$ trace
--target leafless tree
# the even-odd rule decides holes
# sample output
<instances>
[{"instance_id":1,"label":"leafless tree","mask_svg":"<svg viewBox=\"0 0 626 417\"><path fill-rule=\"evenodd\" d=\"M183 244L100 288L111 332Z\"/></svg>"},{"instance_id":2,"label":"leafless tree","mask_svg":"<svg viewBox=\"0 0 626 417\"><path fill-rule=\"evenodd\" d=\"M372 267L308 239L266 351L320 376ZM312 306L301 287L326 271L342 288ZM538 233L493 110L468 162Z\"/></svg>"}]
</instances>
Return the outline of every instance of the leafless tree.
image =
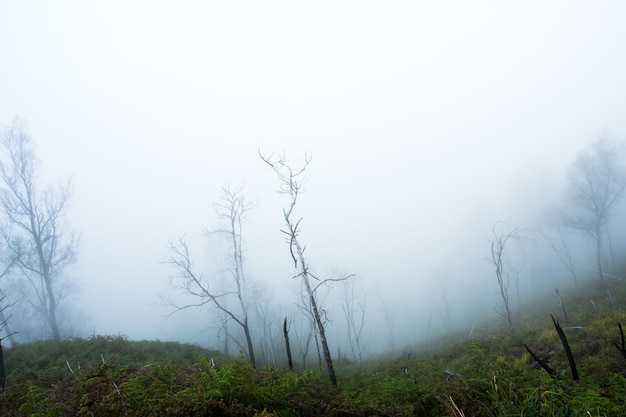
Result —
<instances>
[{"instance_id":1,"label":"leafless tree","mask_svg":"<svg viewBox=\"0 0 626 417\"><path fill-rule=\"evenodd\" d=\"M255 204L246 201L241 188L236 189L229 187L222 187L222 200L215 205L215 211L218 217L226 222L226 227L218 228L208 233L213 234L221 234L227 238L230 242L232 255L230 259L228 271L235 285L235 292L239 309L241 310L240 316L248 350L249 357L253 367L256 366L253 343L250 331L249 316L248 284L244 270L243 231L243 223L248 212L253 208Z\"/></svg>"},{"instance_id":2,"label":"leafless tree","mask_svg":"<svg viewBox=\"0 0 626 417\"><path fill-rule=\"evenodd\" d=\"M311 344L313 337L316 332L316 325L314 321L308 320L306 322L302 323L295 327L295 335L299 351L303 369L307 369L307 361ZM304 310L303 312L305 316L309 320L309 310ZM302 310L302 305L297 306ZM319 348L319 344L317 347ZM318 355L319 357L319 350Z\"/></svg>"},{"instance_id":3,"label":"leafless tree","mask_svg":"<svg viewBox=\"0 0 626 417\"><path fill-rule=\"evenodd\" d=\"M450 292L448 285L447 273L440 271L436 273L431 285L432 302L448 332L452 332L452 305L450 301Z\"/></svg>"},{"instance_id":4,"label":"leafless tree","mask_svg":"<svg viewBox=\"0 0 626 417\"><path fill-rule=\"evenodd\" d=\"M0 206L4 212L5 220L0 233L16 266L31 292L26 298L29 303L45 320L54 340L61 338L57 316L58 308L68 287L62 284L61 275L64 269L75 260L75 254L78 243L77 235L69 231L64 221L70 198L70 183L53 188L50 184L41 188L38 182L38 170L40 163L35 154L35 145L25 130L24 123L17 119L13 125L4 129L2 133L3 157L0 163L0 175L3 185L0 195Z\"/></svg>"},{"instance_id":5,"label":"leafless tree","mask_svg":"<svg viewBox=\"0 0 626 417\"><path fill-rule=\"evenodd\" d=\"M494 238L491 243L491 256L485 259L494 266L500 298L502 303L499 309L495 311L502 316L508 324L510 332L514 331L509 294L510 279L508 271L504 270L505 253L504 252L508 242L512 240L518 240L522 231L519 229L514 229L508 232L500 233L497 230L497 226L501 223L496 223L493 228L493 232Z\"/></svg>"},{"instance_id":6,"label":"leafless tree","mask_svg":"<svg viewBox=\"0 0 626 417\"><path fill-rule=\"evenodd\" d=\"M322 313L319 308L316 296L316 290L322 285L326 284L330 281L340 281L348 278L344 278L320 280L313 274L304 256L306 247L301 245L299 240L300 226L303 218L294 219L294 210L303 187L303 175L311 160L310 155L305 155L304 161L301 167L295 168L290 165L284 155L277 158L270 156L264 155L259 152L261 158L276 174L280 183L279 193L288 196L288 206L283 208L283 213L286 229L281 231L286 235L291 257L294 263L294 267L299 271L296 276L301 278L314 320L317 332L319 336L331 383L336 386L337 381L329 348Z\"/></svg>"},{"instance_id":7,"label":"leafless tree","mask_svg":"<svg viewBox=\"0 0 626 417\"><path fill-rule=\"evenodd\" d=\"M551 222L552 229L551 232L545 231L541 231L541 238L548 248L553 252L569 273L571 276L576 287L577 285L577 277L576 264L571 244L566 237L563 228L563 219L559 212L553 215L557 217L556 221Z\"/></svg>"},{"instance_id":8,"label":"leafless tree","mask_svg":"<svg viewBox=\"0 0 626 417\"><path fill-rule=\"evenodd\" d=\"M603 233L607 228L607 221L614 211L626 188L626 168L623 161L625 154L622 146L618 146L614 141L601 137L580 154L569 170L568 200L571 208L566 216L566 223L569 227L589 233L596 244L595 253L598 276L600 286L605 287L602 259L603 243Z\"/></svg>"},{"instance_id":9,"label":"leafless tree","mask_svg":"<svg viewBox=\"0 0 626 417\"><path fill-rule=\"evenodd\" d=\"M226 220L226 226L210 233L222 234L228 237L231 247L232 254L228 271L231 275L234 286L234 291L222 291L211 289L210 280L195 271L189 249L189 245L183 236L174 241L170 242L170 257L166 262L174 267L178 273L177 288L182 290L186 294L196 297L199 301L194 303L178 305L170 297L162 297L164 302L174 308L174 312L192 307L196 307L211 304L224 313L227 319L234 321L244 333L249 357L252 366L256 367L253 342L250 330L248 310L248 300L244 267L242 225L246 213L253 207L245 201L240 189L233 190L225 186L221 202L215 205L215 209L219 218ZM236 297L237 308L231 307L228 302L231 297Z\"/></svg>"},{"instance_id":10,"label":"leafless tree","mask_svg":"<svg viewBox=\"0 0 626 417\"><path fill-rule=\"evenodd\" d=\"M366 327L366 294L359 292L354 281L350 280L344 282L344 301L342 306L347 326L347 335L348 345L351 351L357 366L361 366L363 354L367 348L369 342L368 335L365 331Z\"/></svg>"},{"instance_id":11,"label":"leafless tree","mask_svg":"<svg viewBox=\"0 0 626 417\"><path fill-rule=\"evenodd\" d=\"M280 309L273 298L271 292L257 282L252 282L253 287L250 293L254 294L254 305L257 333L261 333L263 337L258 337L258 341L257 345L266 364L275 364L278 356L275 347L276 340L280 340L281 330L279 327L280 316L278 313Z\"/></svg>"},{"instance_id":12,"label":"leafless tree","mask_svg":"<svg viewBox=\"0 0 626 417\"><path fill-rule=\"evenodd\" d=\"M381 296L379 294L379 299L382 305L383 316L388 334L387 337L388 343L388 347L391 352L395 352L396 350L395 322L393 310L389 307L389 303Z\"/></svg>"}]
</instances>

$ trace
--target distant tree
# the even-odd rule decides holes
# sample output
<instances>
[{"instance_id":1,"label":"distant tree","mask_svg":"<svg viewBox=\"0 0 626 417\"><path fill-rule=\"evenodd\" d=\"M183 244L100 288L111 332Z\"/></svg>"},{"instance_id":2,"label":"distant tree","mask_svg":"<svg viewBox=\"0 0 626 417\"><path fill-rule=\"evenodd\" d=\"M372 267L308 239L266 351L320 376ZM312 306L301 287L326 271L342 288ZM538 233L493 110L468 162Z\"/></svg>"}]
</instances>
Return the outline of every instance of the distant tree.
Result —
<instances>
[{"instance_id":1,"label":"distant tree","mask_svg":"<svg viewBox=\"0 0 626 417\"><path fill-rule=\"evenodd\" d=\"M28 288L27 301L46 321L52 339L57 340L61 338L57 316L58 309L68 288L61 280L62 273L66 267L75 261L75 254L78 243L78 236L69 230L64 220L69 204L71 187L69 182L56 188L49 185L41 187L38 182L38 170L40 163L35 154L35 146L31 138L26 132L23 122L17 119L12 126L5 128L2 133L3 157L0 163L0 177L3 186L0 192L0 207L4 213L5 221L0 230L0 235L5 241L10 257L15 260L15 265L27 285L21 288Z\"/></svg>"},{"instance_id":2,"label":"distant tree","mask_svg":"<svg viewBox=\"0 0 626 417\"><path fill-rule=\"evenodd\" d=\"M431 284L432 302L448 332L452 332L452 313L453 307L450 300L450 291L447 284L447 274L441 271L436 273L434 278Z\"/></svg>"},{"instance_id":3,"label":"distant tree","mask_svg":"<svg viewBox=\"0 0 626 417\"><path fill-rule=\"evenodd\" d=\"M294 215L294 209L298 201L298 197L302 191L302 177L311 160L310 156L305 155L304 161L301 167L295 168L288 163L284 155L275 158L259 153L261 158L276 174L280 183L279 193L288 196L288 206L283 208L283 215L287 230L281 230L287 237L291 257L294 263L294 267L299 271L296 276L301 279L310 308L321 343L327 368L332 385L336 385L337 381L328 344L323 317L316 296L317 289L330 281L338 281L348 279L346 278L319 280L312 272L304 254L305 248L299 241L301 218L295 220Z\"/></svg>"},{"instance_id":4,"label":"distant tree","mask_svg":"<svg viewBox=\"0 0 626 417\"><path fill-rule=\"evenodd\" d=\"M601 287L605 286L602 260L603 242L603 234L608 231L607 224L608 219L613 213L626 188L626 168L624 164L624 148L613 141L601 137L590 145L588 149L581 152L569 170L569 184L567 192L567 199L569 206L565 215L565 224L573 228L588 233L596 243L595 254L599 283Z\"/></svg>"},{"instance_id":5,"label":"distant tree","mask_svg":"<svg viewBox=\"0 0 626 417\"><path fill-rule=\"evenodd\" d=\"M494 266L501 303L500 307L495 311L502 316L508 324L510 333L514 331L513 321L512 317L509 292L510 280L509 272L505 270L504 264L505 260L505 249L510 241L519 239L521 234L521 229L516 229L506 232L497 232L497 226L501 223L496 223L493 228L493 233L494 237L491 243L491 256L485 259Z\"/></svg>"},{"instance_id":6,"label":"distant tree","mask_svg":"<svg viewBox=\"0 0 626 417\"><path fill-rule=\"evenodd\" d=\"M257 282L253 282L250 293L253 294L256 323L257 334L262 334L258 338L257 345L266 364L275 364L277 360L277 350L275 345L282 346L281 340L284 336L279 324L281 317L279 313L280 307L273 298L272 293L266 288Z\"/></svg>"},{"instance_id":7,"label":"distant tree","mask_svg":"<svg viewBox=\"0 0 626 417\"><path fill-rule=\"evenodd\" d=\"M296 304L298 308L303 314L307 320L303 322L300 321L299 325L295 327L295 335L299 351L303 369L307 369L307 362L309 353L314 336L317 338L317 326L308 300L306 304L298 302ZM321 355L319 351L319 343L315 343L319 360L321 360ZM321 369L321 362L320 367Z\"/></svg>"},{"instance_id":8,"label":"distant tree","mask_svg":"<svg viewBox=\"0 0 626 417\"><path fill-rule=\"evenodd\" d=\"M575 285L578 286L576 262L572 250L572 244L567 238L563 229L564 226L562 217L560 213L555 213L551 222L550 223L550 230L543 230L540 232L542 240L546 245L556 256L567 270L571 276Z\"/></svg>"},{"instance_id":9,"label":"distant tree","mask_svg":"<svg viewBox=\"0 0 626 417\"><path fill-rule=\"evenodd\" d=\"M354 280L348 280L344 282L344 298L342 306L347 327L347 339L349 348L353 356L357 366L361 366L363 355L369 343L369 336L366 331L366 306L367 294L363 292L359 291Z\"/></svg>"},{"instance_id":10,"label":"distant tree","mask_svg":"<svg viewBox=\"0 0 626 417\"><path fill-rule=\"evenodd\" d=\"M391 352L395 352L397 347L396 347L395 324L394 315L393 310L389 307L389 303L379 294L378 296L381 304L382 304L382 314L384 318L385 324L386 329L388 333L387 335L388 347Z\"/></svg>"},{"instance_id":11,"label":"distant tree","mask_svg":"<svg viewBox=\"0 0 626 417\"><path fill-rule=\"evenodd\" d=\"M216 213L219 218L225 220L226 225L212 232L226 236L231 245L231 252L229 272L234 286L234 290L217 291L211 288L210 280L195 271L188 243L182 236L175 241L170 242L170 257L166 262L174 267L178 271L176 287L188 295L196 297L199 302L181 305L176 304L170 297L162 297L164 302L174 308L174 312L189 308L211 304L224 313L225 317L239 325L244 333L249 357L252 366L256 368L256 363L249 321L249 302L247 294L247 283L244 271L243 242L243 221L248 211L252 208L252 204L247 203L240 189L233 189L226 187L222 189L222 199L215 207ZM229 297L234 295L236 307L231 307L228 302ZM227 331L226 336L228 341L229 335Z\"/></svg>"}]
</instances>

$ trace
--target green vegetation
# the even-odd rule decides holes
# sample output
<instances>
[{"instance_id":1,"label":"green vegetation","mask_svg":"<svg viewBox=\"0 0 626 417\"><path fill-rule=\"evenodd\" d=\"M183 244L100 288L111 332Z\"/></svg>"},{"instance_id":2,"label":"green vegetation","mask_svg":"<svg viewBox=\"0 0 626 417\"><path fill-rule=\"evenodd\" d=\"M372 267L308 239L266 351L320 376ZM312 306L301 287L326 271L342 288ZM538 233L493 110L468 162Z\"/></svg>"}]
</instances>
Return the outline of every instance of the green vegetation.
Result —
<instances>
[{"instance_id":1,"label":"green vegetation","mask_svg":"<svg viewBox=\"0 0 626 417\"><path fill-rule=\"evenodd\" d=\"M443 347L436 350L415 347L415 355L402 355L365 363L359 368L338 366L338 386L331 386L322 370L291 371L285 366L253 370L246 358L233 359L197 346L168 342L149 341L135 342L122 337L95 337L85 340L39 341L6 349L5 358L9 373L0 411L2 416L373 416L626 416L626 359L620 350L621 338L618 323L626 323L626 281L610 282L609 289L596 290L589 288L560 292L569 312L566 320L557 296L544 300L515 313L515 323L522 323L511 334L501 322L482 324L479 336L467 341L468 332L449 335L437 343ZM571 346L581 380L573 381L566 355L551 319L552 314L559 321ZM524 343L540 356L554 350L548 365L558 373L555 379L539 366L534 367Z\"/></svg>"}]
</instances>

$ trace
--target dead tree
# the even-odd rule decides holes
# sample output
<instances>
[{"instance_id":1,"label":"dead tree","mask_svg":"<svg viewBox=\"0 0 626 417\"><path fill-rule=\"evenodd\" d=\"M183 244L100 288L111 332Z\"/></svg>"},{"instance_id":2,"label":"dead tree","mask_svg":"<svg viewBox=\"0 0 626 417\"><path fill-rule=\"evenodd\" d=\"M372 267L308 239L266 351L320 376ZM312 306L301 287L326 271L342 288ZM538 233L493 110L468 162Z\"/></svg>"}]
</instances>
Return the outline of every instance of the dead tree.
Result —
<instances>
[{"instance_id":1,"label":"dead tree","mask_svg":"<svg viewBox=\"0 0 626 417\"><path fill-rule=\"evenodd\" d=\"M262 332L262 337L257 337L257 344L258 348L254 351L260 351L267 364L275 364L277 355L274 336L278 336L279 331L275 330L275 325L278 320L278 310L272 300L272 296L269 290L255 282L251 292L254 296L254 306L257 323L257 333Z\"/></svg>"},{"instance_id":2,"label":"dead tree","mask_svg":"<svg viewBox=\"0 0 626 417\"><path fill-rule=\"evenodd\" d=\"M566 353L572 374L573 380L579 380L579 376L577 370L576 364L569 344L567 340L566 336L558 321L552 316L551 316L554 325L558 335L562 343Z\"/></svg>"},{"instance_id":3,"label":"dead tree","mask_svg":"<svg viewBox=\"0 0 626 417\"><path fill-rule=\"evenodd\" d=\"M536 364L540 365L550 376L556 379L557 379L558 376L556 372L547 364L547 360L549 356L540 357L533 352L525 343L524 345L527 351L531 356L534 360Z\"/></svg>"},{"instance_id":4,"label":"dead tree","mask_svg":"<svg viewBox=\"0 0 626 417\"><path fill-rule=\"evenodd\" d=\"M288 359L288 365L290 370L293 370L293 364L291 351L289 339L288 324L287 317L284 318L283 327L283 333L285 341L287 357Z\"/></svg>"},{"instance_id":5,"label":"dead tree","mask_svg":"<svg viewBox=\"0 0 626 417\"><path fill-rule=\"evenodd\" d=\"M301 289L299 296L300 299L295 303L297 307L307 320L301 323L297 328L296 333L295 332L302 361L302 365L306 370L307 364L307 360L312 342L314 343L315 351L318 361L318 366L321 371L322 368L321 353L320 349L317 326L313 312L310 304L308 295L304 289ZM317 297L318 308L320 305L320 301Z\"/></svg>"},{"instance_id":6,"label":"dead tree","mask_svg":"<svg viewBox=\"0 0 626 417\"><path fill-rule=\"evenodd\" d=\"M245 337L249 356L252 366L255 367L256 363L249 323L249 316L247 294L247 282L244 271L243 240L243 222L249 210L253 208L254 204L247 202L242 193L241 188L235 189L228 187L222 187L222 200L215 205L215 211L219 219L226 220L227 226L223 228L219 228L210 232L224 235L230 241L232 254L229 271L235 284L235 292L238 304L241 312L240 316Z\"/></svg>"},{"instance_id":7,"label":"dead tree","mask_svg":"<svg viewBox=\"0 0 626 417\"><path fill-rule=\"evenodd\" d=\"M625 359L626 359L626 346L624 334L621 322L618 322L619 331L620 331L621 340L621 344L616 343L618 342L613 342L613 344L620 352Z\"/></svg>"},{"instance_id":8,"label":"dead tree","mask_svg":"<svg viewBox=\"0 0 626 417\"><path fill-rule=\"evenodd\" d=\"M510 281L509 274L504 269L504 252L507 244L510 240L519 238L521 230L515 229L507 233L498 233L496 229L499 223L493 226L493 232L494 238L491 243L491 257L485 259L494 266L501 303L500 309L494 310L503 317L508 324L510 333L514 331L509 295L509 289Z\"/></svg>"},{"instance_id":9,"label":"dead tree","mask_svg":"<svg viewBox=\"0 0 626 417\"><path fill-rule=\"evenodd\" d=\"M562 229L564 220L561 213L557 212L553 215L553 231L556 236L552 236L550 233L546 232L541 233L544 242L548 247L557 257L572 277L575 286L577 286L576 262L573 255L571 245L567 240Z\"/></svg>"},{"instance_id":10,"label":"dead tree","mask_svg":"<svg viewBox=\"0 0 626 417\"><path fill-rule=\"evenodd\" d=\"M242 226L246 213L253 207L245 201L239 189L235 190L224 187L222 201L214 207L219 218L226 220L227 226L210 232L225 235L231 244L232 255L229 269L234 287L234 291L217 291L211 288L210 280L195 271L188 243L184 237L179 237L177 241L170 242L170 257L165 263L172 265L177 271L177 275L172 282L173 286L186 294L197 298L199 302L182 305L178 305L168 296L161 297L165 304L174 307L174 312L191 307L196 307L211 303L226 316L226 320L233 320L242 330L245 336L248 356L252 366L256 367L254 349L249 322L246 280L244 272ZM232 297L236 298L237 307L231 307L227 301ZM224 323L226 334L226 341L229 337L227 323Z\"/></svg>"},{"instance_id":11,"label":"dead tree","mask_svg":"<svg viewBox=\"0 0 626 417\"><path fill-rule=\"evenodd\" d=\"M225 298L230 292L222 292L211 290L210 281L202 274L195 273L194 263L189 250L189 245L184 237L180 237L175 241L171 241L169 247L170 253L170 257L165 263L170 264L177 271L176 275L172 277L170 283L174 288L179 290L185 294L197 298L196 302L184 304L178 304L168 295L162 295L161 298L164 304L174 308L170 315L182 310L211 304L240 326L244 331L248 345L248 352L249 358L253 367L255 366L253 350L248 324L247 318L228 306Z\"/></svg>"},{"instance_id":12,"label":"dead tree","mask_svg":"<svg viewBox=\"0 0 626 417\"><path fill-rule=\"evenodd\" d=\"M364 332L366 323L366 294L357 294L354 283L350 281L345 283L344 291L344 300L343 307L347 328L347 338L350 349L358 367L361 366L363 354L367 348L369 340Z\"/></svg>"},{"instance_id":13,"label":"dead tree","mask_svg":"<svg viewBox=\"0 0 626 417\"><path fill-rule=\"evenodd\" d=\"M302 181L303 175L311 160L310 155L305 155L304 162L300 168L294 168L288 164L284 155L276 159L270 156L259 153L261 158L276 174L280 183L279 193L288 196L288 206L283 208L283 213L286 229L281 230L287 237L291 257L294 263L294 267L299 271L296 275L302 281L314 319L317 331L319 335L326 364L332 385L337 385L336 377L326 335L325 327L316 297L316 291L319 286L331 281L345 280L346 278L322 280L314 276L304 256L305 247L301 245L299 240L300 226L303 218L294 219L294 209L298 201L298 197L302 191Z\"/></svg>"}]
</instances>

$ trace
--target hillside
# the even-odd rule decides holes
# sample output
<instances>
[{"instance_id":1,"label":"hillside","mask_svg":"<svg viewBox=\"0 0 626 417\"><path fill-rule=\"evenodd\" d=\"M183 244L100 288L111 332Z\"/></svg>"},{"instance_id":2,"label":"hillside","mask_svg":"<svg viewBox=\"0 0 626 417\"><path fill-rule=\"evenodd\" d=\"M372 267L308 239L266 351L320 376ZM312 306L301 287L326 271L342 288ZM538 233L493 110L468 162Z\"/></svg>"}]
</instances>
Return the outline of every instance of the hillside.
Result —
<instances>
[{"instance_id":1,"label":"hillside","mask_svg":"<svg viewBox=\"0 0 626 417\"><path fill-rule=\"evenodd\" d=\"M7 387L2 397L1 416L252 416L403 416L408 415L431 416L615 416L626 415L626 355L617 348L621 346L619 322L626 322L626 281L611 280L608 290L598 290L593 286L562 291L565 311L556 295L527 306L515 316L517 325L514 333L509 333L499 321L481 324L468 341L468 333L449 335L437 343L443 347L435 351L417 347L411 354L365 363L360 369L339 366L337 370L339 385L333 388L322 371L293 372L283 367L252 370L244 357L234 360L198 346L158 341L130 341L121 336L22 344L4 351L8 374ZM566 354L552 321L551 314L561 324L571 348L580 380L574 382ZM539 355L553 352L546 364L557 374L554 378L534 363L523 344Z\"/></svg>"}]
</instances>

